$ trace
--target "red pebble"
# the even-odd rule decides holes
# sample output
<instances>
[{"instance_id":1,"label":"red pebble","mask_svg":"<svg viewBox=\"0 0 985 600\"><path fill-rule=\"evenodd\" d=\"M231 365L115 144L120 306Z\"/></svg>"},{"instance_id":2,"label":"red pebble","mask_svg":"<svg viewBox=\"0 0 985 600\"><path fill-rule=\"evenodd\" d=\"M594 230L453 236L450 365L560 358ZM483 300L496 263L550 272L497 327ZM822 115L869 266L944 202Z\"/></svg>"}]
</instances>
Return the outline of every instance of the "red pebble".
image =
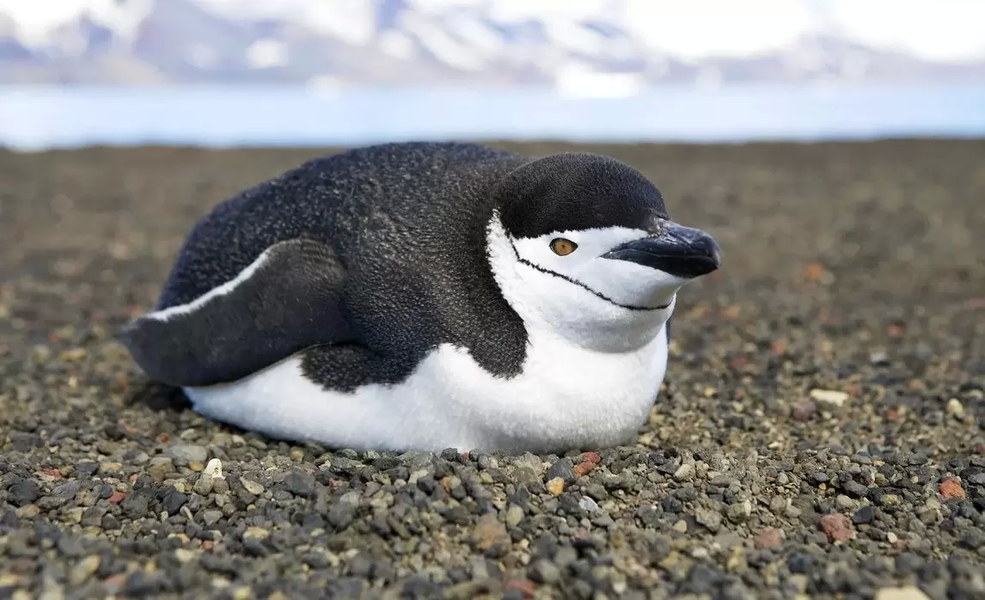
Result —
<instances>
[{"instance_id":1,"label":"red pebble","mask_svg":"<svg viewBox=\"0 0 985 600\"><path fill-rule=\"evenodd\" d=\"M534 583L528 580L509 580L504 584L505 591L513 589L517 590L526 597L532 597L536 590Z\"/></svg>"},{"instance_id":2,"label":"red pebble","mask_svg":"<svg viewBox=\"0 0 985 600\"><path fill-rule=\"evenodd\" d=\"M108 501L113 504L117 504L123 501L128 496L123 492L114 490L110 497L109 497Z\"/></svg>"},{"instance_id":3,"label":"red pebble","mask_svg":"<svg viewBox=\"0 0 985 600\"><path fill-rule=\"evenodd\" d=\"M589 451L584 453L583 452L584 459L589 461L596 465L601 462L601 458L599 454L595 452Z\"/></svg>"},{"instance_id":4,"label":"red pebble","mask_svg":"<svg viewBox=\"0 0 985 600\"><path fill-rule=\"evenodd\" d=\"M855 532L851 522L845 515L838 513L830 513L821 517L820 522L821 529L826 533L831 542L845 542L855 537Z\"/></svg>"},{"instance_id":5,"label":"red pebble","mask_svg":"<svg viewBox=\"0 0 985 600\"><path fill-rule=\"evenodd\" d=\"M766 527L759 532L754 541L756 547L762 549L769 549L777 547L781 545L783 541L782 532L778 529L771 527Z\"/></svg>"},{"instance_id":6,"label":"red pebble","mask_svg":"<svg viewBox=\"0 0 985 600\"><path fill-rule=\"evenodd\" d=\"M950 478L942 481L939 486L939 490L942 496L947 499L964 498L966 497L965 491L959 482L956 479Z\"/></svg>"}]
</instances>

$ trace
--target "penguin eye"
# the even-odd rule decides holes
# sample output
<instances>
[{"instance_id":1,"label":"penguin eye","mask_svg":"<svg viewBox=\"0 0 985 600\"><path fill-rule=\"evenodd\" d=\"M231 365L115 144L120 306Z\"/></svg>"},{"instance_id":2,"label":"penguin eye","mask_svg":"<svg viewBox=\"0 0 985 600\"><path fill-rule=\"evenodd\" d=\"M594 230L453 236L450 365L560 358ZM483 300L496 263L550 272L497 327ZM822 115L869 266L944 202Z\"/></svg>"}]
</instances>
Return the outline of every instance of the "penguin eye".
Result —
<instances>
[{"instance_id":1,"label":"penguin eye","mask_svg":"<svg viewBox=\"0 0 985 600\"><path fill-rule=\"evenodd\" d=\"M555 238L550 243L550 247L554 253L560 256L565 256L572 253L577 248L577 244L565 238Z\"/></svg>"}]
</instances>

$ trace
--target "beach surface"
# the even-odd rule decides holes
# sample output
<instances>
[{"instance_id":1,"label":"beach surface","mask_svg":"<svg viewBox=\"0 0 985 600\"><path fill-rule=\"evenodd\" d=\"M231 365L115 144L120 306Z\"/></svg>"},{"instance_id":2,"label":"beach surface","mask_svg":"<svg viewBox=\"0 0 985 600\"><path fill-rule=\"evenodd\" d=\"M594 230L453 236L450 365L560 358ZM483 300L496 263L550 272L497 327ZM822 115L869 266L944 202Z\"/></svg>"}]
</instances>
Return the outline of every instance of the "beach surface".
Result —
<instances>
[{"instance_id":1,"label":"beach surface","mask_svg":"<svg viewBox=\"0 0 985 600\"><path fill-rule=\"evenodd\" d=\"M661 188L673 218L712 233L723 247L723 269L683 290L675 312L670 373L647 422L630 445L559 456L356 452L281 442L209 421L191 411L180 393L149 384L113 335L122 323L152 306L187 230L219 200L327 150L138 148L0 154L0 597L46 599L104 597L279 599L338 597L393 598L775 599L806 598L905 600L985 598L985 140L808 144L587 146L496 143L531 154L577 149L610 154L640 169Z\"/></svg>"}]
</instances>

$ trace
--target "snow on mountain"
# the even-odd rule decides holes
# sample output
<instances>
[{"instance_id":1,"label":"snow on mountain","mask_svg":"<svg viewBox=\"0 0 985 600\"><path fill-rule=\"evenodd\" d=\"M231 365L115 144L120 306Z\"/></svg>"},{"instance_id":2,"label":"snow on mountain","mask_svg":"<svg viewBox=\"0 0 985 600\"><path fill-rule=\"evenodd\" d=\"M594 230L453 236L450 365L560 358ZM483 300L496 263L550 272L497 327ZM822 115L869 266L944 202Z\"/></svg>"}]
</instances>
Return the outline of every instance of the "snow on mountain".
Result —
<instances>
[{"instance_id":1,"label":"snow on mountain","mask_svg":"<svg viewBox=\"0 0 985 600\"><path fill-rule=\"evenodd\" d=\"M374 84L405 85L462 82L553 84L570 93L629 94L638 86L656 82L694 82L706 84L741 81L985 79L985 44L975 23L985 22L985 8L960 0L913 0L887 3L882 0L640 0L177 0L0 0L0 83L147 84L192 83L297 83L324 86Z\"/></svg>"}]
</instances>

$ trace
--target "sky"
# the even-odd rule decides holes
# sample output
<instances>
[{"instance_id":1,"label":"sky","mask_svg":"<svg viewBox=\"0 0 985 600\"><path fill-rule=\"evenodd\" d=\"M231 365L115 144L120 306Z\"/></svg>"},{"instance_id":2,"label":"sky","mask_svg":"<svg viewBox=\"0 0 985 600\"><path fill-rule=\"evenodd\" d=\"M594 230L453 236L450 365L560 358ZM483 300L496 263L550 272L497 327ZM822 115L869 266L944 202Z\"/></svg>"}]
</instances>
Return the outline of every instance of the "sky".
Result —
<instances>
[{"instance_id":1,"label":"sky","mask_svg":"<svg viewBox=\"0 0 985 600\"><path fill-rule=\"evenodd\" d=\"M955 61L985 58L985 0L410 0L422 10L442 10L454 5L484 5L495 20L506 22L531 17L554 17L564 22L588 14L614 15L654 47L688 59L712 55L749 55L788 43L798 36L827 26L850 35L853 39L885 49L902 50L928 60ZM23 40L42 39L52 27L71 19L87 8L113 18L115 0L0 0L0 11L13 17ZM296 11L307 20L321 16L330 21L356 12L367 14L366 0L193 0L235 14ZM145 4L154 0L129 0Z\"/></svg>"}]
</instances>

